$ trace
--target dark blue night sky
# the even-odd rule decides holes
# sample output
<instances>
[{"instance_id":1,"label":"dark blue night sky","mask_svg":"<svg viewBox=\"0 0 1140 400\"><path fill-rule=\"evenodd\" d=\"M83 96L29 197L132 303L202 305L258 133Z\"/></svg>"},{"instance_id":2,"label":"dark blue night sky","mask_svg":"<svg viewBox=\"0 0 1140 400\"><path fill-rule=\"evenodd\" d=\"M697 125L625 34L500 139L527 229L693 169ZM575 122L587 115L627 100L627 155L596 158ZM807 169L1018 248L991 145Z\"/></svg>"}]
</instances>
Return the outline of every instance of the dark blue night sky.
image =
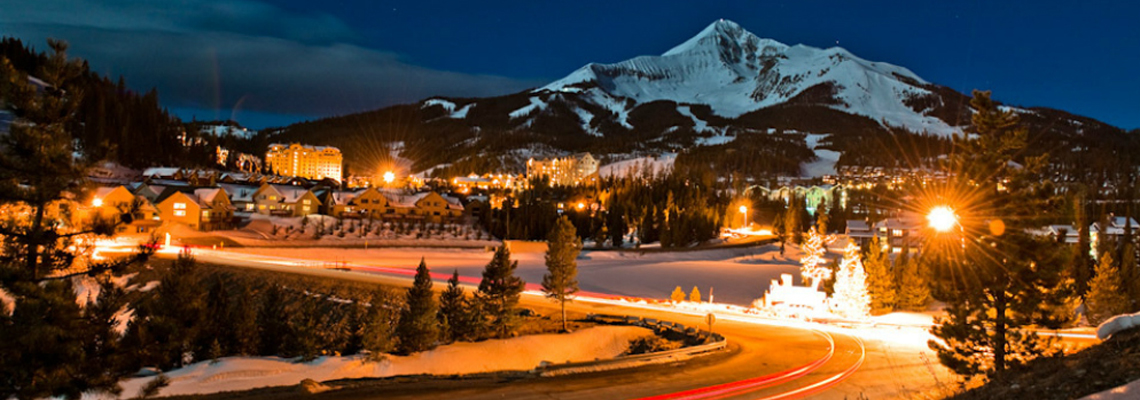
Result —
<instances>
[{"instance_id":1,"label":"dark blue night sky","mask_svg":"<svg viewBox=\"0 0 1140 400\"><path fill-rule=\"evenodd\" d=\"M555 5L551 2L337 1L228 1L184 0L149 3L121 0L0 0L0 34L19 37L42 48L46 36L70 40L73 54L88 59L96 71L123 76L137 89L157 87L165 104L186 119L234 118L254 129L415 101L430 96L491 96L515 92L556 79L589 62L613 63L640 55L660 54L690 37L718 18L730 19L759 36L790 44L845 48L862 58L905 66L923 78L967 93L974 88L994 90L995 98L1014 105L1056 107L1129 129L1140 127L1140 80L1136 74L1140 59L1140 6L1132 2L991 1L927 2L877 2L870 5L847 1L652 1L578 1Z\"/></svg>"}]
</instances>

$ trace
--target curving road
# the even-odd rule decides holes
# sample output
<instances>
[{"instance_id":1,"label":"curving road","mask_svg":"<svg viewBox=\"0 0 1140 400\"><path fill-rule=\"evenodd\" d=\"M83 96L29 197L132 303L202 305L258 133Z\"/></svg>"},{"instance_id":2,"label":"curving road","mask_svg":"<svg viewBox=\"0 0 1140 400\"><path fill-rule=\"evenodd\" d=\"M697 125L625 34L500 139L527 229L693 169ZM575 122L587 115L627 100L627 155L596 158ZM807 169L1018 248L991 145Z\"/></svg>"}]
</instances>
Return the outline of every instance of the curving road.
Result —
<instances>
[{"instance_id":1,"label":"curving road","mask_svg":"<svg viewBox=\"0 0 1140 400\"><path fill-rule=\"evenodd\" d=\"M788 323L719 315L714 330L729 339L729 350L680 363L544 378L523 375L505 378L500 375L442 379L399 378L342 382L343 389L315 395L323 398L460 399L603 399L626 398L666 399L785 399L808 397L830 399L859 398L911 398L953 383L949 374L921 349L910 346L891 345L892 340L869 340L837 330L824 331ZM311 267L320 263L309 260L196 249L195 256L203 262L403 286L410 286L412 270L348 264L352 272ZM611 296L595 293L580 293L580 297L567 308L569 312L632 315L678 322L690 326L704 326L704 316L695 312L658 308L613 300ZM521 299L524 305L544 313L554 312L554 305L533 290L528 290ZM281 398L297 395L271 389L219 396L226 398ZM477 278L463 277L466 284L477 284ZM450 276L433 274L440 283Z\"/></svg>"}]
</instances>

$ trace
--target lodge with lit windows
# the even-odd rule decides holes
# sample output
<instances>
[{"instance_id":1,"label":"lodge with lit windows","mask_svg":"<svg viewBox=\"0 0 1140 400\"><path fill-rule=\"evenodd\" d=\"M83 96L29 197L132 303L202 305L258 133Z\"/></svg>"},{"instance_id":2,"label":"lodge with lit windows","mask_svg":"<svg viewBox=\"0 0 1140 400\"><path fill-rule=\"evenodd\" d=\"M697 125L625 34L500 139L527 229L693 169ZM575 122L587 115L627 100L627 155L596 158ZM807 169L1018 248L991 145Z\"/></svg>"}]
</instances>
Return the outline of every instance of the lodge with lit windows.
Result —
<instances>
[{"instance_id":1,"label":"lodge with lit windows","mask_svg":"<svg viewBox=\"0 0 1140 400\"><path fill-rule=\"evenodd\" d=\"M275 143L270 145L266 157L266 163L274 175L289 176L315 180L329 178L340 182L342 177L343 156L338 148L326 146L308 146L296 143L288 144Z\"/></svg>"}]
</instances>

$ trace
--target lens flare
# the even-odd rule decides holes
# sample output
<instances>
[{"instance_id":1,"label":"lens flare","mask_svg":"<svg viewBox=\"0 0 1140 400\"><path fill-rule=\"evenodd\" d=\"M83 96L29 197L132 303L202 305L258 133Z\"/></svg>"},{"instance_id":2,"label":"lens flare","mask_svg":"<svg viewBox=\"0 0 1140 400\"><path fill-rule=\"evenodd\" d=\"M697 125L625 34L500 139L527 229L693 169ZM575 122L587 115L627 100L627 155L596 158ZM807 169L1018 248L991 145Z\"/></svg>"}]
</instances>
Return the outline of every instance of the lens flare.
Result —
<instances>
[{"instance_id":1,"label":"lens flare","mask_svg":"<svg viewBox=\"0 0 1140 400\"><path fill-rule=\"evenodd\" d=\"M946 206L937 206L932 208L927 217L930 227L939 232L947 232L954 228L958 221L958 218L953 209Z\"/></svg>"}]
</instances>

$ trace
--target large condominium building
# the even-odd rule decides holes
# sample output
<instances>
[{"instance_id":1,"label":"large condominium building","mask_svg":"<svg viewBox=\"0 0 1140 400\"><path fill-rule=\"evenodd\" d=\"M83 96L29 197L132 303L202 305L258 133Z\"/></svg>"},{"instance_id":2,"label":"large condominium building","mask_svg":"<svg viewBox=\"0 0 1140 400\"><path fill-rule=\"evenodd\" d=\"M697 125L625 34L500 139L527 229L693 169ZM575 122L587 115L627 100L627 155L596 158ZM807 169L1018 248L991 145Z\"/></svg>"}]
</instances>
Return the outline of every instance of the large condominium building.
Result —
<instances>
[{"instance_id":1,"label":"large condominium building","mask_svg":"<svg viewBox=\"0 0 1140 400\"><path fill-rule=\"evenodd\" d=\"M531 159L527 162L527 179L543 176L549 177L552 185L560 185L571 186L586 183L590 179L594 178L597 172L599 162L589 153L580 153L565 157L539 160Z\"/></svg>"},{"instance_id":2,"label":"large condominium building","mask_svg":"<svg viewBox=\"0 0 1140 400\"><path fill-rule=\"evenodd\" d=\"M275 143L270 145L266 157L266 161L273 174L284 176L293 176L316 180L330 178L340 181L342 177L342 164L343 158L340 150L334 147L322 146L307 146L295 143L287 145Z\"/></svg>"}]
</instances>

